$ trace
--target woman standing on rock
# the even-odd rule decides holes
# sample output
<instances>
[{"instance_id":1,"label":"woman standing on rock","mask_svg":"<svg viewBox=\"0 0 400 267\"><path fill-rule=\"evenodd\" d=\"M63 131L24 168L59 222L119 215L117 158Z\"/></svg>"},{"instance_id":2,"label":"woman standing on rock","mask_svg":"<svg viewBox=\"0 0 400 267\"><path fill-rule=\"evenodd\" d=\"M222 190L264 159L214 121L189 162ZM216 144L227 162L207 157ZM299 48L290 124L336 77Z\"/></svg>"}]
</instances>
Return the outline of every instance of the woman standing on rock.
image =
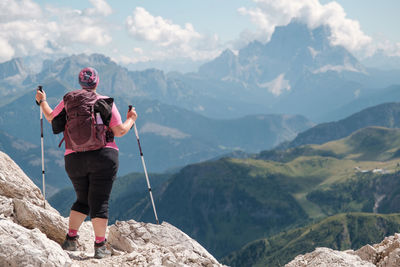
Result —
<instances>
[{"instance_id":1,"label":"woman standing on rock","mask_svg":"<svg viewBox=\"0 0 400 267\"><path fill-rule=\"evenodd\" d=\"M69 229L62 247L66 250L74 251L78 249L78 231L85 218L90 214L95 236L95 258L102 258L112 255L112 250L105 237L108 220L108 204L113 182L116 178L119 163L118 158L118 148L114 140L114 136L121 137L129 131L137 118L137 114L134 109L128 111L126 121L122 122L120 114L112 98L99 95L95 92L99 82L98 72L93 68L83 68L79 74L79 82L82 88L68 93L64 96L62 101L52 110L46 100L46 92L37 89L36 98L46 118L52 125L54 133L64 132L65 146L65 169L74 187L77 198L70 211L69 224Z\"/></svg>"}]
</instances>

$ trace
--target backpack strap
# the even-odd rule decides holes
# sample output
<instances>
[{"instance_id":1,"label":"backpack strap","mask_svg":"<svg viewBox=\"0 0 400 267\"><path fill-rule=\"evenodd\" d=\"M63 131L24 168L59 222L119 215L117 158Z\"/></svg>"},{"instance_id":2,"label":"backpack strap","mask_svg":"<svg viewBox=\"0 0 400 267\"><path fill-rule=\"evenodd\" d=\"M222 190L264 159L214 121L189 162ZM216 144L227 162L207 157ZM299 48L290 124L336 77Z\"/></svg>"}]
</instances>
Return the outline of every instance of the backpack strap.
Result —
<instances>
[{"instance_id":1,"label":"backpack strap","mask_svg":"<svg viewBox=\"0 0 400 267\"><path fill-rule=\"evenodd\" d=\"M58 146L60 148L62 144L65 140L65 135L60 142Z\"/></svg>"},{"instance_id":2,"label":"backpack strap","mask_svg":"<svg viewBox=\"0 0 400 267\"><path fill-rule=\"evenodd\" d=\"M99 112L101 116L103 123L108 127L112 116L112 107L114 100L113 98L100 98L102 99L98 99L94 105L94 112Z\"/></svg>"},{"instance_id":3,"label":"backpack strap","mask_svg":"<svg viewBox=\"0 0 400 267\"><path fill-rule=\"evenodd\" d=\"M58 134L64 131L67 118L66 117L66 111L64 107L63 110L55 117L53 119L51 123L53 132L54 134Z\"/></svg>"}]
</instances>

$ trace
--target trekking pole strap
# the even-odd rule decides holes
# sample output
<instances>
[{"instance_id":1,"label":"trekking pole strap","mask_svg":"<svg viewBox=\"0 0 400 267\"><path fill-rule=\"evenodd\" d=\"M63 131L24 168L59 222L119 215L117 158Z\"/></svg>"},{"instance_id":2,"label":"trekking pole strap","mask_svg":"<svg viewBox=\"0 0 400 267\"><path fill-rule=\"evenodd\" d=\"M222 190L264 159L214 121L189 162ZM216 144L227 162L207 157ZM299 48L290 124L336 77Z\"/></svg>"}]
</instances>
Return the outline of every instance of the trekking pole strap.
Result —
<instances>
[{"instance_id":1,"label":"trekking pole strap","mask_svg":"<svg viewBox=\"0 0 400 267\"><path fill-rule=\"evenodd\" d=\"M133 128L134 126L134 130L136 137L139 149L140 155L142 158L143 156L143 154L139 138L138 131L136 125L136 123L134 123Z\"/></svg>"},{"instance_id":2,"label":"trekking pole strap","mask_svg":"<svg viewBox=\"0 0 400 267\"><path fill-rule=\"evenodd\" d=\"M43 123L42 110L41 111L41 115L40 119L41 127L41 138L43 138Z\"/></svg>"}]
</instances>

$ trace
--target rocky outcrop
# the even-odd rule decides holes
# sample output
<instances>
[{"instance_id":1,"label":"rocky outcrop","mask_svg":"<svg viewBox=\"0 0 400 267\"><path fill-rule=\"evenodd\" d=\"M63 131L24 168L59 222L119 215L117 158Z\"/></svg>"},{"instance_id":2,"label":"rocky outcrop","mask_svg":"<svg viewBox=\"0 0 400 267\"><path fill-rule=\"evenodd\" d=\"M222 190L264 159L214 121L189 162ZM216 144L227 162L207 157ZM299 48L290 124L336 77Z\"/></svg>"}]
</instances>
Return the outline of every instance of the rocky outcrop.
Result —
<instances>
[{"instance_id":1,"label":"rocky outcrop","mask_svg":"<svg viewBox=\"0 0 400 267\"><path fill-rule=\"evenodd\" d=\"M127 252L132 253L133 266L147 265L164 266L175 266L179 265L198 266L218 266L217 260L212 256L199 244L177 228L165 222L160 225L141 223L131 220L129 221L117 222L110 227L108 239L110 243L116 248Z\"/></svg>"},{"instance_id":2,"label":"rocky outcrop","mask_svg":"<svg viewBox=\"0 0 400 267\"><path fill-rule=\"evenodd\" d=\"M381 243L373 245L368 244L355 251L351 250L343 251L337 251L327 248L318 248L313 252L298 256L292 261L284 266L289 267L301 267L324 266L347 267L365 266L390 267L396 267L400 266L400 234L396 234L393 236L386 237Z\"/></svg>"},{"instance_id":3,"label":"rocky outcrop","mask_svg":"<svg viewBox=\"0 0 400 267\"><path fill-rule=\"evenodd\" d=\"M15 162L4 153L0 152L0 195L7 198L12 199L18 199L26 201L31 203L37 206L44 206L44 198L39 189L25 174L15 163Z\"/></svg>"},{"instance_id":4,"label":"rocky outcrop","mask_svg":"<svg viewBox=\"0 0 400 267\"><path fill-rule=\"evenodd\" d=\"M60 266L70 266L72 262L67 253L62 250L59 244L47 238L46 235L37 229L30 230L8 220L2 219L0 221L0 265L3 266Z\"/></svg>"},{"instance_id":5,"label":"rocky outcrop","mask_svg":"<svg viewBox=\"0 0 400 267\"><path fill-rule=\"evenodd\" d=\"M369 261L380 267L391 267L400 266L400 234L395 234L394 236L390 236L385 238L381 243L373 245L374 246L367 245L361 248L354 253L359 256L361 259Z\"/></svg>"},{"instance_id":6,"label":"rocky outcrop","mask_svg":"<svg viewBox=\"0 0 400 267\"><path fill-rule=\"evenodd\" d=\"M327 248L317 248L315 251L302 255L297 256L294 260L284 266L289 267L315 267L324 266L347 267L374 267L375 265L369 262L362 260L359 256L350 254L345 252L337 251Z\"/></svg>"},{"instance_id":7,"label":"rocky outcrop","mask_svg":"<svg viewBox=\"0 0 400 267\"><path fill-rule=\"evenodd\" d=\"M6 154L0 151L0 266L211 266L222 266L216 259L194 240L173 226L165 222L160 225L141 223L131 220L126 222L122 221L110 226L108 230L108 240L115 250L115 255L109 258L99 260L93 258L94 251L93 244L94 237L91 222L84 222L79 231L79 251L73 252L63 251L60 245L64 239L68 225L67 218L63 217L45 201L39 189Z\"/></svg>"}]
</instances>

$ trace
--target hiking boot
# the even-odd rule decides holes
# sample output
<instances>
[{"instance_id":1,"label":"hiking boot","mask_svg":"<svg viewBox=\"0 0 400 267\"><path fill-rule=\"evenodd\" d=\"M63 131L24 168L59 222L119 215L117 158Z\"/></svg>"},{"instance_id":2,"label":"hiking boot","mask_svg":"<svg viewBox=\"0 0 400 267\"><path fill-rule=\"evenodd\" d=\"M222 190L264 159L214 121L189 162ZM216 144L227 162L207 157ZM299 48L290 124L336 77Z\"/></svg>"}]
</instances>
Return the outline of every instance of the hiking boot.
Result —
<instances>
[{"instance_id":1,"label":"hiking boot","mask_svg":"<svg viewBox=\"0 0 400 267\"><path fill-rule=\"evenodd\" d=\"M100 259L108 257L109 257L114 254L114 252L110 244L109 244L106 239L104 242L98 243L95 242L94 247L95 253L93 258Z\"/></svg>"},{"instance_id":2,"label":"hiking boot","mask_svg":"<svg viewBox=\"0 0 400 267\"><path fill-rule=\"evenodd\" d=\"M79 246L78 240L79 236L78 235L73 237L70 237L67 233L65 241L63 242L62 247L64 250L71 251L77 251L78 249L78 244Z\"/></svg>"}]
</instances>

